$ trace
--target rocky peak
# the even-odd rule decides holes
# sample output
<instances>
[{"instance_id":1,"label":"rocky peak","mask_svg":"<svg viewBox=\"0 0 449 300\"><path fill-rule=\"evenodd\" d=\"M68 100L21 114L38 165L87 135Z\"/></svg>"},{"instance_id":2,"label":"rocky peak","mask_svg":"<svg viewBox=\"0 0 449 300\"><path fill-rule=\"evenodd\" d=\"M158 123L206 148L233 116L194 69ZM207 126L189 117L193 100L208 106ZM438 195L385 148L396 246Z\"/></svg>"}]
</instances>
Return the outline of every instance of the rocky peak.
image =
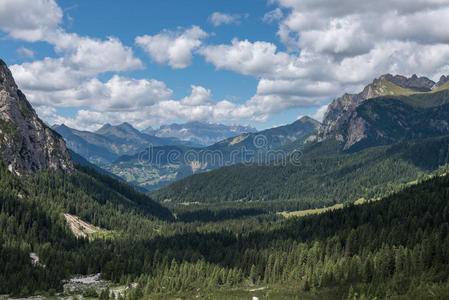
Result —
<instances>
[{"instance_id":1,"label":"rocky peak","mask_svg":"<svg viewBox=\"0 0 449 300\"><path fill-rule=\"evenodd\" d=\"M114 125L106 124L96 131L95 133L102 135L113 136L123 138L130 138L133 136L140 136L141 132L139 131L130 124L126 122L125 122L118 125Z\"/></svg>"},{"instance_id":2,"label":"rocky peak","mask_svg":"<svg viewBox=\"0 0 449 300\"><path fill-rule=\"evenodd\" d=\"M4 62L0 59L0 158L8 164L8 169L16 175L20 175L24 172L29 173L34 173L43 169L52 169L60 171L68 171L74 169L74 164L63 140L60 136L41 121L23 93L18 88L10 71Z\"/></svg>"},{"instance_id":3,"label":"rocky peak","mask_svg":"<svg viewBox=\"0 0 449 300\"><path fill-rule=\"evenodd\" d=\"M436 86L435 82L425 77L419 77L415 74L410 77L406 77L401 75L384 74L365 87L361 93L357 94L345 94L341 97L334 100L329 106L323 120L323 123L320 130L320 139L326 139L333 135L339 140L343 140L343 137L338 133L341 127L347 120L351 113L365 100L381 96L392 95L399 95L404 92L401 88L411 89L417 92L425 92L430 91ZM388 83L392 83L393 85L388 86ZM442 78L444 82L447 78Z\"/></svg>"},{"instance_id":4,"label":"rocky peak","mask_svg":"<svg viewBox=\"0 0 449 300\"><path fill-rule=\"evenodd\" d=\"M109 129L113 126L111 124L107 123L105 124L100 128L95 132L101 132Z\"/></svg>"},{"instance_id":5,"label":"rocky peak","mask_svg":"<svg viewBox=\"0 0 449 300\"><path fill-rule=\"evenodd\" d=\"M319 131L318 140L324 140L332 138L344 143L344 149L346 150L367 139L370 130L374 130L363 117L358 115L357 109L371 99L383 96L408 96L414 94L419 94L424 95L437 88L446 84L449 82L449 76L442 76L437 84L426 77L418 77L416 74L409 77L398 75L385 74L376 79L370 84L365 87L363 91L358 94L346 94L341 97L336 99L330 104L324 117L322 125ZM389 135L384 132L378 131L376 139L381 140L386 143ZM397 119L399 116L391 115L391 119ZM385 115L390 112L386 110L381 115ZM445 124L443 119L440 123Z\"/></svg>"},{"instance_id":6,"label":"rocky peak","mask_svg":"<svg viewBox=\"0 0 449 300\"><path fill-rule=\"evenodd\" d=\"M449 82L449 75L445 76L446 75L442 75L440 78L440 80L435 84L435 88L437 88L441 86L442 86L448 82Z\"/></svg>"},{"instance_id":7,"label":"rocky peak","mask_svg":"<svg viewBox=\"0 0 449 300\"><path fill-rule=\"evenodd\" d=\"M395 84L401 87L406 88L414 89L418 91L430 91L435 84L435 82L426 77L419 77L415 74L408 78L401 75L397 75L385 74L378 79L373 82L380 81L387 81Z\"/></svg>"},{"instance_id":8,"label":"rocky peak","mask_svg":"<svg viewBox=\"0 0 449 300\"><path fill-rule=\"evenodd\" d=\"M4 90L9 94L13 96L17 97L17 89L18 91L17 85L16 85L11 73L6 64L3 60L0 59L0 82L1 90Z\"/></svg>"}]
</instances>

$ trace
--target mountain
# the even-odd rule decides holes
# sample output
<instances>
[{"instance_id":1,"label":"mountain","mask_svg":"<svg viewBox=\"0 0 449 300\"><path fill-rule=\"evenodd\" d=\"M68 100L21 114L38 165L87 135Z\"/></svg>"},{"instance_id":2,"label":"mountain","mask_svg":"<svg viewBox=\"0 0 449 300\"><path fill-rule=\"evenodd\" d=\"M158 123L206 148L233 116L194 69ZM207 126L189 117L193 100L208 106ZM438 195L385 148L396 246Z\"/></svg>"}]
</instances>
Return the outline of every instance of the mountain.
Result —
<instances>
[{"instance_id":1,"label":"mountain","mask_svg":"<svg viewBox=\"0 0 449 300\"><path fill-rule=\"evenodd\" d=\"M135 154L150 145L154 146L173 145L190 145L190 143L181 141L174 138L162 138L145 134L140 132L127 122L116 126L106 124L95 132L81 131L67 127L66 125L54 125L52 128L62 136L66 140L67 146L75 152L86 158L92 163L102 165L112 162L122 155L130 155Z\"/></svg>"},{"instance_id":2,"label":"mountain","mask_svg":"<svg viewBox=\"0 0 449 300\"><path fill-rule=\"evenodd\" d=\"M393 145L367 148L350 154L342 148L343 143L333 139L308 143L303 147L304 159L302 164L279 165L279 160L267 165L236 165L231 173L225 168L191 177L206 179L216 185L200 186L191 181L175 194L179 204L173 203L173 212L125 183L78 164L73 168L61 137L42 124L23 96L13 89L12 79L5 66L1 74L2 151L0 155L0 291L2 298L28 298L154 299L200 299L447 299L449 288L447 282L449 266L449 205L447 200L449 192L448 164L429 175L427 174L449 160L449 136L401 141ZM301 144L308 137L315 134L316 122L306 118L284 128L273 129L253 137L253 149L278 149L289 146L288 140ZM363 195L356 203L339 206L320 214L321 210L291 212L304 217L288 217L268 212L291 206L288 201L261 201L260 195L293 198L299 205L319 205L348 200ZM222 203L214 202L205 210L199 201L226 201L232 197L240 197L237 201ZM88 274L99 274L101 282L82 283ZM429 98L427 102L415 107L430 108L443 99ZM193 188L199 197L190 200L187 196ZM219 147L232 147L243 140L239 139ZM247 209L248 205L262 204L258 209ZM417 97L402 101L416 104ZM163 146L169 151L183 146ZM169 162L173 157L168 155L160 161ZM82 158L73 153L75 161L83 162ZM14 166L25 166L24 172ZM44 160L39 153L45 153Z\"/></svg>"},{"instance_id":3,"label":"mountain","mask_svg":"<svg viewBox=\"0 0 449 300\"><path fill-rule=\"evenodd\" d=\"M207 148L207 149L214 150L218 149L222 150L226 148L231 150L244 149L248 151L273 150L297 141L303 141L307 138L319 128L320 124L319 122L307 116L305 116L291 124L272 128L261 131L260 132L243 134L236 137L227 139L219 142Z\"/></svg>"},{"instance_id":4,"label":"mountain","mask_svg":"<svg viewBox=\"0 0 449 300\"><path fill-rule=\"evenodd\" d=\"M245 133L252 133L256 132L256 128L246 125L231 125L217 124L202 122L190 122L183 124L162 125L159 129L156 130L150 127L142 132L160 137L174 137L183 141L187 141L204 146L208 146L228 138L238 136Z\"/></svg>"},{"instance_id":5,"label":"mountain","mask_svg":"<svg viewBox=\"0 0 449 300\"><path fill-rule=\"evenodd\" d=\"M352 203L361 198L374 199L402 189L407 184L438 169L440 165L449 164L449 136L415 140L387 146L373 147L354 153L339 153L342 144L335 141L328 141L306 145L298 162L295 157L281 163L259 164L239 164L188 177L173 183L150 194L153 199L167 203L201 203L217 205L221 203L246 203L249 208L265 209L270 211L299 210L333 205L337 203Z\"/></svg>"},{"instance_id":6,"label":"mountain","mask_svg":"<svg viewBox=\"0 0 449 300\"><path fill-rule=\"evenodd\" d=\"M318 129L320 123L308 117L304 117L289 125L269 129L256 133L246 133L239 136L230 138L207 147L201 149L179 146L171 146L151 147L139 154L119 157L114 163L103 166L108 171L137 186L150 190L156 189L195 173L203 172L238 163L247 163L253 161L265 161L285 157L290 152L301 147L305 140ZM294 143L295 147L285 151L282 147Z\"/></svg>"},{"instance_id":7,"label":"mountain","mask_svg":"<svg viewBox=\"0 0 449 300\"><path fill-rule=\"evenodd\" d=\"M344 150L354 151L363 147L390 144L406 138L413 138L419 136L434 136L448 132L447 121L447 114L438 112L446 109L445 104L449 103L449 77L442 76L438 84L425 77L418 77L414 75L409 78L403 76L386 74L366 86L360 94L346 94L334 100L329 106L323 120L319 135L319 140L335 139L344 142Z\"/></svg>"},{"instance_id":8,"label":"mountain","mask_svg":"<svg viewBox=\"0 0 449 300\"><path fill-rule=\"evenodd\" d=\"M128 227L127 223L133 223L139 228L146 226L153 229L154 223L173 221L173 215L169 210L138 191L128 184L86 167L75 165L62 137L42 122L22 92L18 89L10 72L5 63L0 60L0 229L0 294L7 294L28 296L38 290L54 292L62 290L62 281L80 273L99 272L100 268L93 265L91 259L96 247L92 240L75 237L76 229L71 230L64 216L68 214L74 215L101 228L100 234L113 234L113 230L117 230L115 234L119 236ZM33 263L30 257L39 257L39 263ZM151 236L152 232L146 229L146 235ZM74 154L75 159L82 159Z\"/></svg>"},{"instance_id":9,"label":"mountain","mask_svg":"<svg viewBox=\"0 0 449 300\"><path fill-rule=\"evenodd\" d=\"M251 203L258 208L272 204L254 204L262 200L276 202L273 209L286 208L307 208L346 202L353 202L360 198L374 198L399 189L404 184L434 171L441 165L448 163L449 131L449 84L443 76L441 82L436 83L426 78L383 75L365 88L359 95L345 95L337 99L330 105L316 138L304 147L298 157L292 156L280 162L256 164L240 164L188 177L152 193L155 199L174 203L185 202L218 203L229 202L233 203L241 201Z\"/></svg>"},{"instance_id":10,"label":"mountain","mask_svg":"<svg viewBox=\"0 0 449 300\"><path fill-rule=\"evenodd\" d=\"M2 158L8 165L8 169L18 175L25 173L34 173L40 170L49 168L60 171L70 171L74 169L73 163L64 141L60 136L48 127L40 120L23 93L18 88L7 65L0 59L0 153Z\"/></svg>"}]
</instances>

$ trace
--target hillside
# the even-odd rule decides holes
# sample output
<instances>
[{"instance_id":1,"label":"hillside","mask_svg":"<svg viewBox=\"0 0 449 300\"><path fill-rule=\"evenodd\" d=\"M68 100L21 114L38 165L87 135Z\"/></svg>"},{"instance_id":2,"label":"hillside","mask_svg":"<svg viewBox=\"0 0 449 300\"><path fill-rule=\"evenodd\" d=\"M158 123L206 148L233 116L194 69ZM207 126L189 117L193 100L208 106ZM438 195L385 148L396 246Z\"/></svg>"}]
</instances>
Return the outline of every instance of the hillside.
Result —
<instances>
[{"instance_id":1,"label":"hillside","mask_svg":"<svg viewBox=\"0 0 449 300\"><path fill-rule=\"evenodd\" d=\"M44 124L15 84L7 65L0 61L1 84L0 88L2 132L0 165L0 294L10 293L27 296L37 290L61 289L62 279L77 273L85 273L91 270L99 270L98 262L90 261L92 256L86 255L88 246L87 240L77 240L72 234L64 218L64 214L70 214L94 225L109 230L118 236L125 232L132 231L137 235L137 228L148 227L154 228L155 224L173 220L173 215L168 209L153 201L145 195L138 192L131 186L118 180L89 168L75 165L62 137ZM34 253L34 257L40 257L39 264L31 264L30 253ZM146 237L152 233L145 232Z\"/></svg>"},{"instance_id":2,"label":"hillside","mask_svg":"<svg viewBox=\"0 0 449 300\"><path fill-rule=\"evenodd\" d=\"M98 262L90 261L89 257L85 256L87 244L82 240L76 240L65 221L63 214L69 213L97 226L114 231L118 235L131 229L132 226L149 226L160 220L172 220L171 212L135 190L130 186L108 176L100 174L91 169L81 168L69 174L62 174L49 170L38 173L33 176L22 176L20 181L11 176L4 163L0 162L0 222L1 226L0 233L0 293L21 292L25 295L36 290L60 289L61 280L73 274L85 273L89 270L98 270ZM38 253L42 263L46 268L32 268L28 256L31 251Z\"/></svg>"},{"instance_id":3,"label":"hillside","mask_svg":"<svg viewBox=\"0 0 449 300\"><path fill-rule=\"evenodd\" d=\"M302 146L305 140L318 129L320 123L308 117L304 117L289 125L269 129L256 133L250 133L227 139L205 148L194 148L178 146L171 146L151 147L135 155L119 157L114 163L102 166L107 170L134 185L150 190L162 187L170 183L196 173L203 172L238 163L256 161L266 161L285 156L292 151ZM285 150L280 148L295 142L295 149Z\"/></svg>"},{"instance_id":4,"label":"hillside","mask_svg":"<svg viewBox=\"0 0 449 300\"><path fill-rule=\"evenodd\" d=\"M341 136L345 142L344 147L345 151L354 152L369 147L383 145L387 145L411 139L449 134L449 89L435 93L427 94L421 94L405 97L391 98L393 97L379 97L363 103L356 108L350 115L347 121L342 124Z\"/></svg>"},{"instance_id":5,"label":"hillside","mask_svg":"<svg viewBox=\"0 0 449 300\"><path fill-rule=\"evenodd\" d=\"M318 145L312 145L305 149L300 166L293 164L236 165L201 174L194 175L174 183L151 194L156 200L177 203L192 202L213 203L228 202L233 203L242 202L254 207L269 209L276 211L305 209L313 207L329 206L338 203L353 202L363 197L367 199L376 198L401 189L405 184L414 180L437 169L441 165L449 163L449 136L428 139L411 141L389 146L371 148L356 153L319 156L315 156L321 149L325 151L330 147L336 150L341 146L325 142Z\"/></svg>"}]
</instances>

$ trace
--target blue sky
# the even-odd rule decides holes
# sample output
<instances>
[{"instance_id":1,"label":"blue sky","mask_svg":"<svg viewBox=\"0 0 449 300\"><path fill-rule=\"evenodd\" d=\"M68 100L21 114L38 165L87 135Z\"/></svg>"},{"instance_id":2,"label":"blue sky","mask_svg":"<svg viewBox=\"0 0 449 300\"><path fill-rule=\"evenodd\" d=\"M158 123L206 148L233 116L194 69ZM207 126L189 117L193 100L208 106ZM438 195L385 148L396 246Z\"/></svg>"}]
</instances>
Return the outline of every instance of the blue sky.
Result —
<instances>
[{"instance_id":1,"label":"blue sky","mask_svg":"<svg viewBox=\"0 0 449 300\"><path fill-rule=\"evenodd\" d=\"M212 1L208 0L120 1L5 0L0 3L0 57L9 64L18 83L43 119L50 123L64 123L75 128L92 130L107 122L116 124L127 121L141 129L166 123L196 120L213 122L250 124L260 129L293 122L301 115L310 115L321 120L329 101L345 92L356 92L376 77L388 72L409 75L416 73L436 79L440 75L449 73L449 32L437 29L449 26L449 7L446 1L433 1L412 0L408 2L380 0L374 5L366 2L342 1L284 0L243 0Z\"/></svg>"}]
</instances>

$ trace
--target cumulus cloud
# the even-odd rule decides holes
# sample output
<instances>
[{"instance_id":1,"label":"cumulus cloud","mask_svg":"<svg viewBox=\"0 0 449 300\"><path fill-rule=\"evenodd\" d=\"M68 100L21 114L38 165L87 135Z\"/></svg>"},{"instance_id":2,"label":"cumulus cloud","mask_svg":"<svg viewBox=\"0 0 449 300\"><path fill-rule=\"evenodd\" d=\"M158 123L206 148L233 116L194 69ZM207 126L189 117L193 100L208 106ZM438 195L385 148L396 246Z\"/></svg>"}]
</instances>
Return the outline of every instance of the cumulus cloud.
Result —
<instances>
[{"instance_id":1,"label":"cumulus cloud","mask_svg":"<svg viewBox=\"0 0 449 300\"><path fill-rule=\"evenodd\" d=\"M132 49L123 45L117 38L110 37L105 40L94 39L89 37L82 37L74 33L68 33L60 26L62 22L63 13L61 9L54 0L36 0L32 1L22 0L5 0L0 2L0 29L6 32L13 38L30 42L43 41L47 42L53 45L58 53L63 55L68 67L82 69L93 74L108 71L120 71L137 69L143 66L140 60L134 57Z\"/></svg>"},{"instance_id":2,"label":"cumulus cloud","mask_svg":"<svg viewBox=\"0 0 449 300\"><path fill-rule=\"evenodd\" d=\"M2 0L0 3L0 28L9 33L11 37L24 40L29 42L33 42L43 40L48 33L53 31L58 27L62 20L63 12L54 0L35 0L31 1L25 0Z\"/></svg>"},{"instance_id":3,"label":"cumulus cloud","mask_svg":"<svg viewBox=\"0 0 449 300\"><path fill-rule=\"evenodd\" d=\"M229 14L218 12L214 12L209 18L209 22L210 22L216 27L217 27L224 24L240 24L240 23L243 18L248 18L248 14Z\"/></svg>"},{"instance_id":4,"label":"cumulus cloud","mask_svg":"<svg viewBox=\"0 0 449 300\"><path fill-rule=\"evenodd\" d=\"M301 0L275 0L281 7L290 9L290 14L281 22L278 34L282 37L285 42L295 42L297 47L301 49L310 49L316 52L349 57L368 53L379 43L397 41L408 42L412 41L421 44L448 43L449 33L445 29L449 24L449 2L444 0L432 0L428 1L422 0L400 1L381 0L376 2L368 1L359 1L345 0L339 1L338 5L330 5L325 1Z\"/></svg>"},{"instance_id":5,"label":"cumulus cloud","mask_svg":"<svg viewBox=\"0 0 449 300\"><path fill-rule=\"evenodd\" d=\"M136 44L139 46L155 61L162 64L166 63L175 69L180 69L185 68L191 64L192 54L195 50L199 48L202 43L202 40L209 35L197 26L192 26L191 28L183 30L173 31L165 30L158 34L153 36L146 35L135 37Z\"/></svg>"},{"instance_id":6,"label":"cumulus cloud","mask_svg":"<svg viewBox=\"0 0 449 300\"><path fill-rule=\"evenodd\" d=\"M233 39L230 45L212 45L204 47L198 51L204 56L206 61L215 65L217 69L222 69L229 70L246 75L257 77L279 78L286 77L297 77L304 72L297 57L288 54L284 52L278 52L276 45L266 42L256 42L252 43L247 40L241 41L237 39Z\"/></svg>"},{"instance_id":7,"label":"cumulus cloud","mask_svg":"<svg viewBox=\"0 0 449 300\"><path fill-rule=\"evenodd\" d=\"M47 57L41 60L10 66L11 70L18 84L34 105L45 105L46 110L39 109L44 116L49 116L51 111L48 107L52 105L61 106L88 106L111 110L122 105L127 105L126 97L119 94L117 86L127 92L130 97L135 97L135 105L146 105L147 98L138 92L142 91L155 99L167 99L172 93L159 83L151 80L145 82L123 78L116 75L105 83L99 81L96 77L102 73L135 70L143 67L142 62L134 56L132 49L122 44L117 38L111 37L103 40L80 36L74 33L69 33L60 27L63 15L62 11L55 1L49 0L24 1L20 0L5 0L0 3L0 29L6 32L13 38L30 42L43 41L53 45L56 53L61 56L54 58ZM21 46L17 53L31 58L35 54L30 50Z\"/></svg>"},{"instance_id":8,"label":"cumulus cloud","mask_svg":"<svg viewBox=\"0 0 449 300\"><path fill-rule=\"evenodd\" d=\"M20 87L26 90L32 90L32 93L27 93L27 96L32 103L39 106L43 105L47 106L52 105L70 107L75 107L79 106L86 107L101 111L137 111L153 105L158 102L170 99L172 91L166 87L165 83L155 80L141 79L139 80L115 75L106 82L102 82L96 78L84 81L83 84L72 84L65 82L63 77L60 82L34 88L26 83L30 82L32 83L40 81L33 78L39 75L46 76L46 73L21 73L22 66L12 66L12 71L16 77ZM19 82L24 82L23 86ZM32 79L29 81L26 78Z\"/></svg>"},{"instance_id":9,"label":"cumulus cloud","mask_svg":"<svg viewBox=\"0 0 449 300\"><path fill-rule=\"evenodd\" d=\"M409 75L418 73L435 79L448 72L449 45L448 41L449 33L446 29L449 25L449 2L445 0L422 0L400 1L381 0L375 2L346 0L340 1L338 5L329 5L329 1L305 0L272 0L278 7L265 15L263 20L267 22L279 21L278 36L289 52L280 51L274 43L233 39L230 44L210 45L204 47L199 51L207 61L220 70L228 70L258 78L259 82L256 95L247 102L247 106L254 105L259 113L258 118L264 119L271 114L290 108L313 106L320 107L318 116L322 115L325 106L321 105L345 92L356 92L373 79L384 73L391 73ZM284 17L283 11L289 12Z\"/></svg>"},{"instance_id":10,"label":"cumulus cloud","mask_svg":"<svg viewBox=\"0 0 449 300\"><path fill-rule=\"evenodd\" d=\"M10 67L19 84L44 118L78 128L92 129L106 122L117 123L128 121L140 128L168 120L265 121L275 114L287 109L301 107L318 108L313 117L321 119L330 100L344 92L357 92L368 82L384 73L397 73L408 75L419 73L435 79L449 72L449 6L448 0L393 0L365 1L343 0L334 6L323 0L271 0L277 7L262 18L265 23L278 22L278 37L287 50L283 50L271 42L234 39L228 43L215 45L204 45L207 33L197 26L163 31L155 35L138 36L134 42L145 51L153 61L179 69L190 66L194 54L200 54L218 70L227 70L259 79L255 95L243 103L236 103L228 99L214 100L211 90L193 84L190 95L178 100L172 100L173 93L164 83L154 79L134 79L116 74L107 77L107 81L100 81L97 76L109 72L129 71L142 68L142 62L134 56L132 48L124 45L116 38L96 39L66 32L61 26L63 13L54 0L5 0L0 2L0 28L12 38L30 42L43 41L52 44L58 56ZM246 15L229 15L217 12L208 18L213 25L239 23ZM53 106L83 107L74 118L64 118L58 115ZM20 50L25 56L27 50Z\"/></svg>"},{"instance_id":11,"label":"cumulus cloud","mask_svg":"<svg viewBox=\"0 0 449 300\"><path fill-rule=\"evenodd\" d=\"M181 100L181 104L191 106L210 104L212 101L212 91L201 86L197 86L193 85L191 87L192 90L190 95L186 97Z\"/></svg>"}]
</instances>

